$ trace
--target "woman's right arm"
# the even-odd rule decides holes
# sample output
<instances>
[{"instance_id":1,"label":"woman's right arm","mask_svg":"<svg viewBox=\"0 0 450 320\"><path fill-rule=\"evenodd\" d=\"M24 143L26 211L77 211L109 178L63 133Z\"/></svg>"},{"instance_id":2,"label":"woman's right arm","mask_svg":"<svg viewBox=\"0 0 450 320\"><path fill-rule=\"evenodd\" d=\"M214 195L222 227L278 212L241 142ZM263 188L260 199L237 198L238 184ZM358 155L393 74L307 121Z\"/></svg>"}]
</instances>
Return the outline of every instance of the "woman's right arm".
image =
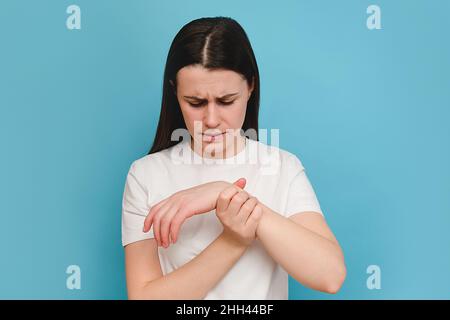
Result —
<instances>
[{"instance_id":1,"label":"woman's right arm","mask_svg":"<svg viewBox=\"0 0 450 320\"><path fill-rule=\"evenodd\" d=\"M247 245L234 241L223 232L208 246L198 255L190 261L167 275L163 276L158 255L158 247L155 238L135 242L125 246L125 259L127 290L129 299L171 299L175 300L184 299L188 300L199 299L203 299L206 295L226 274L239 259L246 250Z\"/></svg>"},{"instance_id":2,"label":"woman's right arm","mask_svg":"<svg viewBox=\"0 0 450 320\"><path fill-rule=\"evenodd\" d=\"M147 299L198 300L203 299L207 294L227 273L239 259L256 237L256 229L261 218L262 212L255 197L251 197L248 193L232 184L222 191L217 198L216 214L224 229L220 235L200 253L196 257L177 269L166 275L162 274L158 253L158 247L155 238L135 242L125 246L125 259L128 295L129 299Z\"/></svg>"}]
</instances>

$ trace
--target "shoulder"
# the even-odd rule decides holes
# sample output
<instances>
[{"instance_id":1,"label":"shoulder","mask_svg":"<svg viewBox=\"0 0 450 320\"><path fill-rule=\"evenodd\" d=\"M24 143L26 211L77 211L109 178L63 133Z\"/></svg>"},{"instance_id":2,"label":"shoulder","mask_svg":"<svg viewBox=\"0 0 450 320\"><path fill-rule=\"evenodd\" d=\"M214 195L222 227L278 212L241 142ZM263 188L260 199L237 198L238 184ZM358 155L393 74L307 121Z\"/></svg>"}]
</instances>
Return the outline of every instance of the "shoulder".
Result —
<instances>
[{"instance_id":1,"label":"shoulder","mask_svg":"<svg viewBox=\"0 0 450 320\"><path fill-rule=\"evenodd\" d=\"M295 171L299 171L304 170L303 164L298 156L294 153L277 146L269 145L266 143L261 141L251 140L251 144L256 145L258 149L259 158L261 156L263 162L267 162L278 163L280 170Z\"/></svg>"},{"instance_id":2,"label":"shoulder","mask_svg":"<svg viewBox=\"0 0 450 320\"><path fill-rule=\"evenodd\" d=\"M162 173L168 168L166 168L168 161L166 160L170 159L170 154L173 148L179 146L178 145L150 154L144 156L133 161L130 166L129 170L129 174L131 174L138 178L144 179L149 176L156 173Z\"/></svg>"}]
</instances>

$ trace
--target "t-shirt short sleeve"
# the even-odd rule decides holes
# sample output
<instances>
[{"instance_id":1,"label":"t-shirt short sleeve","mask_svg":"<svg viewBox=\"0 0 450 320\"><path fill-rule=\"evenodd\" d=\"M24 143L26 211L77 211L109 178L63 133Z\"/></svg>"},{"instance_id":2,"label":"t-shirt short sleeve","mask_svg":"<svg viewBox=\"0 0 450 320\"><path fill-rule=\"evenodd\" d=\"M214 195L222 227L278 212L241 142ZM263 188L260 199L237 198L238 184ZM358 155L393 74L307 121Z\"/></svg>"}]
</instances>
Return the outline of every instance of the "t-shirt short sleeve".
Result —
<instances>
[{"instance_id":1,"label":"t-shirt short sleeve","mask_svg":"<svg viewBox=\"0 0 450 320\"><path fill-rule=\"evenodd\" d=\"M285 214L286 218L300 212L312 211L317 212L323 216L323 212L322 211L314 190L306 174L305 169L302 164L300 160L293 154L291 161L293 176L289 185L286 209Z\"/></svg>"},{"instance_id":2,"label":"t-shirt short sleeve","mask_svg":"<svg viewBox=\"0 0 450 320\"><path fill-rule=\"evenodd\" d=\"M139 179L136 169L135 162L133 162L127 175L123 196L122 205L122 245L125 246L130 243L146 239L154 238L153 229L152 227L146 234L142 231L145 219L150 209L147 204L148 195L145 188Z\"/></svg>"}]
</instances>

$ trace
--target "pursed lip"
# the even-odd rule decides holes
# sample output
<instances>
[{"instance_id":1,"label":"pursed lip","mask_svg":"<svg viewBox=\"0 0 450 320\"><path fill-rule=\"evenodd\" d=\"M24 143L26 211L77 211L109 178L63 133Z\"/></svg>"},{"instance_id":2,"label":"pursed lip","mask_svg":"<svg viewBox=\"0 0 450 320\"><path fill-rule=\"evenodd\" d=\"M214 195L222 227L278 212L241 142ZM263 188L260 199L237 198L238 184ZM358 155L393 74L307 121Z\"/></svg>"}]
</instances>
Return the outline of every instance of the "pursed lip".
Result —
<instances>
[{"instance_id":1,"label":"pursed lip","mask_svg":"<svg viewBox=\"0 0 450 320\"><path fill-rule=\"evenodd\" d=\"M210 136L217 136L223 134L222 132L220 133L212 134L208 134L204 133L203 135Z\"/></svg>"}]
</instances>

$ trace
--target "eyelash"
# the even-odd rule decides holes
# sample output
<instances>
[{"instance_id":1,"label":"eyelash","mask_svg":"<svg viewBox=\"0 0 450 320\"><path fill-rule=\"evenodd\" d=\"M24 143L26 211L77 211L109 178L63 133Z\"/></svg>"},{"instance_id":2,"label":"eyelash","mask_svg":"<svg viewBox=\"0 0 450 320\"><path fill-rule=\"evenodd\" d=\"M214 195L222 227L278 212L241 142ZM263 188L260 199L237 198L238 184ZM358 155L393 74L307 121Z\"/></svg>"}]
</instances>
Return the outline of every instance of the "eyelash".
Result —
<instances>
[{"instance_id":1,"label":"eyelash","mask_svg":"<svg viewBox=\"0 0 450 320\"><path fill-rule=\"evenodd\" d=\"M205 103L201 102L203 103L194 103L188 102L190 106L197 108L203 105ZM225 102L218 102L222 105L223 105L227 106L230 105L234 103L234 99L233 101Z\"/></svg>"}]
</instances>

